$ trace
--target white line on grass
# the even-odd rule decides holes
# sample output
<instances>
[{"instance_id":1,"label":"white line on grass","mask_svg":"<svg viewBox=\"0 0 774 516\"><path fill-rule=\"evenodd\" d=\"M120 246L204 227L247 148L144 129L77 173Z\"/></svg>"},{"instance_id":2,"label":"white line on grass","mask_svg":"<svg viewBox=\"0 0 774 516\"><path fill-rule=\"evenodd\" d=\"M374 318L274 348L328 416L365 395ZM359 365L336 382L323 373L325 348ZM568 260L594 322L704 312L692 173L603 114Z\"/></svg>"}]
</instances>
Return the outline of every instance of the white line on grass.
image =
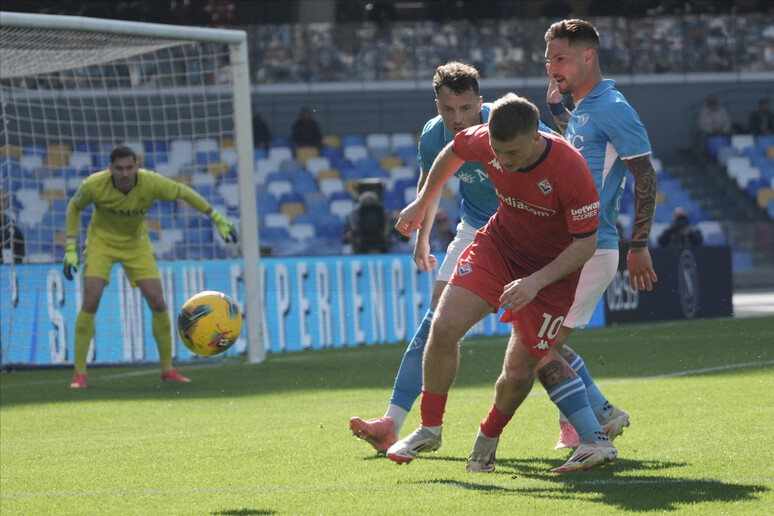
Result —
<instances>
[{"instance_id":1,"label":"white line on grass","mask_svg":"<svg viewBox=\"0 0 774 516\"><path fill-rule=\"evenodd\" d=\"M615 478L617 479L536 481L508 485L502 484L463 482L405 484L360 486L329 486L315 487L305 486L284 488L255 486L242 488L159 490L125 490L78 492L3 493L0 498L15 499L38 497L85 497L171 495L202 494L222 494L246 492L271 493L287 493L317 491L358 491L429 488L491 488L515 490L539 487L552 486L560 487L597 486L679 485L684 484L737 484L774 483L774 478L722 479L703 478L697 479L681 478L647 479L631 479Z\"/></svg>"}]
</instances>

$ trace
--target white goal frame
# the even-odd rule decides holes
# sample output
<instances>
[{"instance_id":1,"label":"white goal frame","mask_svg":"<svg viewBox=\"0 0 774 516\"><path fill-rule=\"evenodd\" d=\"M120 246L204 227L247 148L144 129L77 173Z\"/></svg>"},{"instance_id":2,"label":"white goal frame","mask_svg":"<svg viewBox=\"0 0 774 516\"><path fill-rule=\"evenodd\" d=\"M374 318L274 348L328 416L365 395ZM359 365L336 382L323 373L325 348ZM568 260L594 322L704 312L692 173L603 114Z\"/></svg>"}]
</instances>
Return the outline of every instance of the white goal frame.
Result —
<instances>
[{"instance_id":1,"label":"white goal frame","mask_svg":"<svg viewBox=\"0 0 774 516\"><path fill-rule=\"evenodd\" d=\"M232 78L233 119L239 193L240 227L240 244L243 263L243 282L245 287L244 317L246 321L247 353L250 364L265 361L265 351L263 333L263 314L257 215L254 180L252 122L247 41L247 35L245 31L120 21L72 16L0 12L0 26L33 29L68 30L118 35L151 37L173 40L220 43L228 45Z\"/></svg>"}]
</instances>

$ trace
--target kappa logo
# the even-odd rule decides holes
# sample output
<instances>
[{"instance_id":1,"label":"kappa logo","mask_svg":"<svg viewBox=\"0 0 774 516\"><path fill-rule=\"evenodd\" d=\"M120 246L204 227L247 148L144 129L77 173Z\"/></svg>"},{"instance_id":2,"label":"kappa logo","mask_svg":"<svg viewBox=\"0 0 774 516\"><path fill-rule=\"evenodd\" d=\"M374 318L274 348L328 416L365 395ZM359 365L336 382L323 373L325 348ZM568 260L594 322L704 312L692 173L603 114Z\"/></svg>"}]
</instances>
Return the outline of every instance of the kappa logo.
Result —
<instances>
[{"instance_id":1,"label":"kappa logo","mask_svg":"<svg viewBox=\"0 0 774 516\"><path fill-rule=\"evenodd\" d=\"M465 262L458 266L458 274L459 276L463 276L471 272L472 272L472 267L470 263L469 262Z\"/></svg>"},{"instance_id":2,"label":"kappa logo","mask_svg":"<svg viewBox=\"0 0 774 516\"><path fill-rule=\"evenodd\" d=\"M548 342L546 340L542 339L533 347L539 350L545 350L549 348Z\"/></svg>"},{"instance_id":3,"label":"kappa logo","mask_svg":"<svg viewBox=\"0 0 774 516\"><path fill-rule=\"evenodd\" d=\"M539 182L538 185L540 189L544 195L548 195L553 189L551 184L550 183L547 178L545 178Z\"/></svg>"},{"instance_id":4,"label":"kappa logo","mask_svg":"<svg viewBox=\"0 0 774 516\"><path fill-rule=\"evenodd\" d=\"M499 171L502 172L502 168L499 162L495 157L494 159L489 162L488 164Z\"/></svg>"},{"instance_id":5,"label":"kappa logo","mask_svg":"<svg viewBox=\"0 0 774 516\"><path fill-rule=\"evenodd\" d=\"M579 126L584 126L589 120L589 114L587 113L583 113L579 118Z\"/></svg>"}]
</instances>

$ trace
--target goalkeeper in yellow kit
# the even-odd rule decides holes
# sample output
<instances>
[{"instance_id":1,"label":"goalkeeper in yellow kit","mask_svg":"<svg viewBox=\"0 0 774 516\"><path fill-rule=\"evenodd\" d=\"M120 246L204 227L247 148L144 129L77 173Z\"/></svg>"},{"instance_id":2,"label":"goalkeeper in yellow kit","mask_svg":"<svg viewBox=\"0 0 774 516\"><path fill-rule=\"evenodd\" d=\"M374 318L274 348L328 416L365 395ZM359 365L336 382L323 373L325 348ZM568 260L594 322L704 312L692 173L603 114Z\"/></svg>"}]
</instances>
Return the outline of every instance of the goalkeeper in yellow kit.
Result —
<instances>
[{"instance_id":1,"label":"goalkeeper in yellow kit","mask_svg":"<svg viewBox=\"0 0 774 516\"><path fill-rule=\"evenodd\" d=\"M159 273L145 222L145 214L155 200L172 201L182 199L194 208L209 216L226 242L236 241L236 227L210 206L207 201L189 187L139 167L136 155L129 147L118 145L111 151L109 169L93 174L85 179L69 203L66 220L67 239L63 267L65 278L72 280L72 270L78 271L78 257L76 241L81 210L94 203L95 208L87 232L83 272L83 302L75 322L75 374L70 386L79 389L86 389L86 360L94 329L94 319L104 288L108 284L112 267L116 262L120 262L133 287L139 287L152 313L152 331L157 344L161 365L161 380L182 383L191 381L172 368L172 332Z\"/></svg>"}]
</instances>

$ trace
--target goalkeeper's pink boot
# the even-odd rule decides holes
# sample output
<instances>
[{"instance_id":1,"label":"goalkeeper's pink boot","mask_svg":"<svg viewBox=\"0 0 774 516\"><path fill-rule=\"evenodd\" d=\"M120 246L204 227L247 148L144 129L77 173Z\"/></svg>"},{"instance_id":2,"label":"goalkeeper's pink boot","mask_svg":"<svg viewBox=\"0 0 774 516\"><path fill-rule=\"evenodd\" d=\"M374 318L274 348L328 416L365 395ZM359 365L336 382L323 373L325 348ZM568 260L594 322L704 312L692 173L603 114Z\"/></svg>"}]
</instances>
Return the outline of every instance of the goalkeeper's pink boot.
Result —
<instances>
[{"instance_id":1,"label":"goalkeeper's pink boot","mask_svg":"<svg viewBox=\"0 0 774 516\"><path fill-rule=\"evenodd\" d=\"M172 369L161 374L161 380L166 382L177 383L190 383L190 379L181 375L179 371Z\"/></svg>"},{"instance_id":2,"label":"goalkeeper's pink boot","mask_svg":"<svg viewBox=\"0 0 774 516\"><path fill-rule=\"evenodd\" d=\"M349 422L349 426L354 436L364 440L370 444L378 453L385 453L397 440L394 427L394 422L392 418L387 416L379 418L373 418L365 421L358 417L352 417Z\"/></svg>"},{"instance_id":3,"label":"goalkeeper's pink boot","mask_svg":"<svg viewBox=\"0 0 774 516\"><path fill-rule=\"evenodd\" d=\"M87 389L86 374L84 373L79 374L76 372L72 381L71 380L70 389Z\"/></svg>"}]
</instances>

